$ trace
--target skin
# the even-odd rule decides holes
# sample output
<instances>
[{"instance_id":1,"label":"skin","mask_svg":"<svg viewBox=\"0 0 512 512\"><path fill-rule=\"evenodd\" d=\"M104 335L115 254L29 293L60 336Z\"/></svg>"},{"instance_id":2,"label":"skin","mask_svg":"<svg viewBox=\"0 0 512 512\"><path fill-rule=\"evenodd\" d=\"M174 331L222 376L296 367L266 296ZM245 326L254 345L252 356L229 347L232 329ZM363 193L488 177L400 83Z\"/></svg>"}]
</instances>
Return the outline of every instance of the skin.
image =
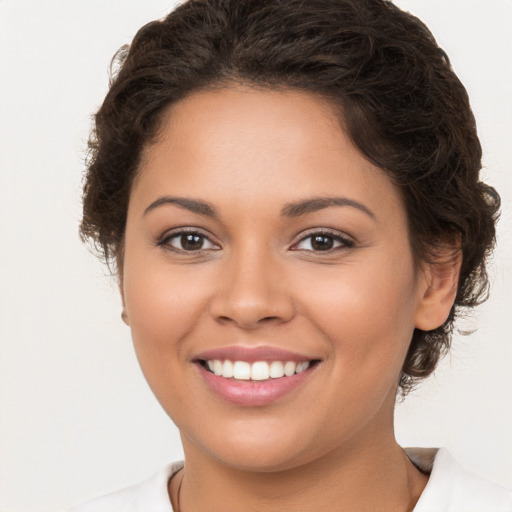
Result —
<instances>
[{"instance_id":1,"label":"skin","mask_svg":"<svg viewBox=\"0 0 512 512\"><path fill-rule=\"evenodd\" d=\"M433 329L444 322L453 303L458 266L454 263L442 270L414 265L408 238L406 214L399 193L384 172L370 164L351 143L327 102L306 92L258 90L234 86L226 89L196 93L169 108L156 141L147 148L130 196L122 269L121 292L140 367L157 398L180 430L187 467L171 481L170 496L175 504L180 484L180 511L341 510L412 510L427 481L396 443L393 428L393 412L398 378L414 328ZM192 359L200 352L228 345L271 345L321 360L301 386L276 402L262 407L243 407L222 400L205 385ZM321 197L344 197L365 207L331 205L299 216L282 216L282 210L290 203ZM205 201L218 212L215 218L166 201L146 210L163 195ZM180 237L169 238L185 226L205 236L203 250L180 250ZM308 235L328 230L335 244L330 251L313 250Z\"/></svg>"}]
</instances>

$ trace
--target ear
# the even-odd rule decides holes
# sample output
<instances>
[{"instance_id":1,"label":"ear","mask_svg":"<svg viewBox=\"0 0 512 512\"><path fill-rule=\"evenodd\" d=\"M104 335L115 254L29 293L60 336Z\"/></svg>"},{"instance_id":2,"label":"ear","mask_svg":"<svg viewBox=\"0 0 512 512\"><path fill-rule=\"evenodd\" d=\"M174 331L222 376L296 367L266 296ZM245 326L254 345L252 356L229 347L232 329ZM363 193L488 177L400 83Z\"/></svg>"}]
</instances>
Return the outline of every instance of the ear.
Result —
<instances>
[{"instance_id":1,"label":"ear","mask_svg":"<svg viewBox=\"0 0 512 512\"><path fill-rule=\"evenodd\" d=\"M128 314L124 305L123 305L121 314L121 318L124 323L128 326L130 325L129 320Z\"/></svg>"},{"instance_id":2,"label":"ear","mask_svg":"<svg viewBox=\"0 0 512 512\"><path fill-rule=\"evenodd\" d=\"M415 316L415 327L422 330L427 331L435 329L443 324L448 318L456 296L462 257L459 244L457 246L445 247L437 251L436 261L432 263L426 263L422 265L422 276L419 290L420 296Z\"/></svg>"},{"instance_id":3,"label":"ear","mask_svg":"<svg viewBox=\"0 0 512 512\"><path fill-rule=\"evenodd\" d=\"M130 325L129 321L129 317L127 312L124 293L123 272L123 267L119 264L119 260L118 258L117 267L117 272L118 286L120 294L122 306L121 317L122 321L128 326Z\"/></svg>"}]
</instances>

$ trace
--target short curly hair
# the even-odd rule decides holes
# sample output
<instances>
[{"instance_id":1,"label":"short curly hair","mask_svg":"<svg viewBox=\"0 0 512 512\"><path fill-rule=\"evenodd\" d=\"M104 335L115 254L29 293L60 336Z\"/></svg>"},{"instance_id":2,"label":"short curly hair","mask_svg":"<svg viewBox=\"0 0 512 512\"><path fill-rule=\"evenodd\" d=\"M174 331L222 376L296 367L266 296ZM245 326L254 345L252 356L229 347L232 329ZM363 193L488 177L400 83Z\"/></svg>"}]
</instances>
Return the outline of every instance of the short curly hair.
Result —
<instances>
[{"instance_id":1,"label":"short curly hair","mask_svg":"<svg viewBox=\"0 0 512 512\"><path fill-rule=\"evenodd\" d=\"M416 261L435 261L439 247L448 240L458 240L462 262L456 297L447 322L430 332L415 329L398 384L403 393L432 372L449 347L457 315L487 299L489 284L485 262L493 247L500 200L496 190L480 181L481 149L466 90L452 70L448 58L424 23L385 0L188 0L163 19L149 23L140 29L130 46L123 47L114 58L115 69L107 96L96 114L90 138L83 197L83 218L80 229L82 240L90 240L108 264L121 263L129 194L145 146L155 138L163 114L171 104L197 91L242 82L269 89L284 88L304 90L327 99L338 108L343 126L356 147L366 158L387 173L402 194L407 213L411 248Z\"/></svg>"}]
</instances>

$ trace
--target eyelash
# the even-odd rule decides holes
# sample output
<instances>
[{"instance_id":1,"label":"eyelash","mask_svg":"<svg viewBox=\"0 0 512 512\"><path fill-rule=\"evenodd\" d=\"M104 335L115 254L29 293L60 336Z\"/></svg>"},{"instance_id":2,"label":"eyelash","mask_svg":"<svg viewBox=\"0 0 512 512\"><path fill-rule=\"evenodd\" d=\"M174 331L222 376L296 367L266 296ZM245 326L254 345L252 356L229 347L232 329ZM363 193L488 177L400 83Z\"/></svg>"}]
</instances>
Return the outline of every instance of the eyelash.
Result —
<instances>
[{"instance_id":1,"label":"eyelash","mask_svg":"<svg viewBox=\"0 0 512 512\"><path fill-rule=\"evenodd\" d=\"M319 253L330 253L341 250L353 248L355 244L354 240L342 235L338 232L336 232L324 229L319 230L311 231L300 239L297 243L293 245L291 250L298 251L312 252ZM314 237L324 237L332 239L335 243L336 241L340 245L324 250L302 249L294 248L307 240L312 240Z\"/></svg>"},{"instance_id":2,"label":"eyelash","mask_svg":"<svg viewBox=\"0 0 512 512\"><path fill-rule=\"evenodd\" d=\"M355 247L355 242L350 238L340 235L340 233L324 229L320 229L311 232L302 237L299 241L292 246L290 250L295 251L299 251L321 253L330 253L341 250ZM218 247L215 243L210 240L208 236L195 229L181 229L176 232L166 234L158 241L156 245L170 250L177 253L188 254L199 254L207 251L220 249L202 248L195 250L189 250L173 246L171 243L172 240L178 240L182 237L188 235L194 235L201 238L202 242L207 241L212 245ZM296 248L301 244L315 236L328 238L333 240L333 244L337 242L339 245L324 250L304 249ZM311 241L310 246L312 247Z\"/></svg>"},{"instance_id":3,"label":"eyelash","mask_svg":"<svg viewBox=\"0 0 512 512\"><path fill-rule=\"evenodd\" d=\"M189 250L176 247L172 246L171 243L172 240L178 240L182 237L188 235L194 235L201 238L203 241L207 241L211 244L215 246L215 244L210 240L208 236L194 228L189 229L183 228L178 231L170 233L166 233L157 243L156 245L170 250L174 252L186 254L198 254L212 249L208 248L208 249Z\"/></svg>"}]
</instances>

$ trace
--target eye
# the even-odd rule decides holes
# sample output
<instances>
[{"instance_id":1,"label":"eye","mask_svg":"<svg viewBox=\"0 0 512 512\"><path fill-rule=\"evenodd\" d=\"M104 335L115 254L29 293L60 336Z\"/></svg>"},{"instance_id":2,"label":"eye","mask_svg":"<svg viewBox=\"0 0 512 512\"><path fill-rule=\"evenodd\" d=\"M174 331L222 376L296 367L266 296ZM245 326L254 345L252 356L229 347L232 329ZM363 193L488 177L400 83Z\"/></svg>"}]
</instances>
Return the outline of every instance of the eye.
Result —
<instances>
[{"instance_id":1,"label":"eye","mask_svg":"<svg viewBox=\"0 0 512 512\"><path fill-rule=\"evenodd\" d=\"M355 244L353 240L343 236L329 232L320 231L312 233L303 238L296 244L292 248L292 250L312 251L319 252L326 252L338 249L349 248L353 247Z\"/></svg>"},{"instance_id":2,"label":"eye","mask_svg":"<svg viewBox=\"0 0 512 512\"><path fill-rule=\"evenodd\" d=\"M205 235L199 232L193 231L181 231L179 232L175 232L164 237L158 244L159 245L168 248L177 252L197 252L205 250L218 250L219 246L215 244Z\"/></svg>"}]
</instances>

